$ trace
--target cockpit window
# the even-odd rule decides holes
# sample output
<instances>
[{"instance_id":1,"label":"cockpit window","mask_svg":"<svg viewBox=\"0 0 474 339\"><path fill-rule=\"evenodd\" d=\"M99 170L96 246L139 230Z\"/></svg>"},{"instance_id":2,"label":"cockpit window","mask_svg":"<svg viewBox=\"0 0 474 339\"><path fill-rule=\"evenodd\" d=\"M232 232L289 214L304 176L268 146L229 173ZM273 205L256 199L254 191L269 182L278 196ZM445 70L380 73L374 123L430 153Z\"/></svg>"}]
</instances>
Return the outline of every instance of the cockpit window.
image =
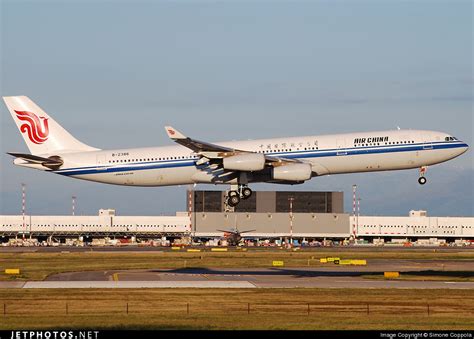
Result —
<instances>
[{"instance_id":1,"label":"cockpit window","mask_svg":"<svg viewBox=\"0 0 474 339\"><path fill-rule=\"evenodd\" d=\"M450 136L446 137L445 136L445 141L456 141L457 139L457 138Z\"/></svg>"}]
</instances>

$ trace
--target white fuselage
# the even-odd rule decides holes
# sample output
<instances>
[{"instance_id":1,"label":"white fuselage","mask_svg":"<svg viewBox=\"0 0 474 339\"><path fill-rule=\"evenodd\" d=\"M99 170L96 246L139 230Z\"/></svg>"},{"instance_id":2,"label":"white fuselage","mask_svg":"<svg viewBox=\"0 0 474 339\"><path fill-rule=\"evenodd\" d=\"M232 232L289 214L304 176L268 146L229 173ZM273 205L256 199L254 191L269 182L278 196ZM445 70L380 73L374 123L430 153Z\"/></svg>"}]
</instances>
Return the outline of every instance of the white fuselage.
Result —
<instances>
[{"instance_id":1,"label":"white fuselage","mask_svg":"<svg viewBox=\"0 0 474 339\"><path fill-rule=\"evenodd\" d=\"M439 163L455 158L469 149L467 144L441 132L414 130L396 130L319 136L294 137L243 141L221 142L215 144L241 150L255 152L282 158L295 159L311 164L314 176L330 174L410 169ZM59 154L65 163L61 168L51 172L80 179L112 184L138 186L161 186L200 183L236 183L236 179L229 180L220 179L221 169L212 170L209 166L196 165L199 156L183 146L107 150ZM268 181L257 175L250 174L250 182ZM18 159L14 162L19 165L25 165Z\"/></svg>"}]
</instances>

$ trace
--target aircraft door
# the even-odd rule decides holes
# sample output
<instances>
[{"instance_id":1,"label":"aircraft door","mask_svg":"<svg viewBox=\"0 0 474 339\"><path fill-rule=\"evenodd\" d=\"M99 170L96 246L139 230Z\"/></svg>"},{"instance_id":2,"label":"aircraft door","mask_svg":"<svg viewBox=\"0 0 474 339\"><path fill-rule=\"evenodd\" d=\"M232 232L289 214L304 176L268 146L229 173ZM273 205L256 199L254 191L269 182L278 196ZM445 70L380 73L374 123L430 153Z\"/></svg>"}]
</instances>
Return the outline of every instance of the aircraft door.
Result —
<instances>
[{"instance_id":1,"label":"aircraft door","mask_svg":"<svg viewBox=\"0 0 474 339\"><path fill-rule=\"evenodd\" d=\"M338 156L343 155L347 155L346 144L345 139L337 139L337 154Z\"/></svg>"},{"instance_id":2,"label":"aircraft door","mask_svg":"<svg viewBox=\"0 0 474 339\"><path fill-rule=\"evenodd\" d=\"M104 154L98 154L96 160L96 168L97 170L104 169L104 168L107 169L107 162L106 155Z\"/></svg>"},{"instance_id":3,"label":"aircraft door","mask_svg":"<svg viewBox=\"0 0 474 339\"><path fill-rule=\"evenodd\" d=\"M433 149L432 140L431 136L428 134L424 134L423 137L423 150L428 150Z\"/></svg>"}]
</instances>

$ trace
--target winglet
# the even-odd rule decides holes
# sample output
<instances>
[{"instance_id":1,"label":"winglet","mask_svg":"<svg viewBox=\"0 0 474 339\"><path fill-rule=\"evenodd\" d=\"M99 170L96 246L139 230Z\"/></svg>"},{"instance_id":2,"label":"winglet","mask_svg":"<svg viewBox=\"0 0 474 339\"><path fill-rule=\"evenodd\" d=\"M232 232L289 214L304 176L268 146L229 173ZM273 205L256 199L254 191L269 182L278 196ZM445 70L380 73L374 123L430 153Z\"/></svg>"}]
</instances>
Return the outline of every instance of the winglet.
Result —
<instances>
[{"instance_id":1,"label":"winglet","mask_svg":"<svg viewBox=\"0 0 474 339\"><path fill-rule=\"evenodd\" d=\"M165 126L165 129L168 135L168 137L174 140L181 139L186 139L186 136L185 136L174 128L170 126Z\"/></svg>"},{"instance_id":2,"label":"winglet","mask_svg":"<svg viewBox=\"0 0 474 339\"><path fill-rule=\"evenodd\" d=\"M189 138L170 126L165 126L165 129L170 139L179 144L190 149L194 152L201 152L205 151L212 152L229 152L234 150L230 148L222 146L204 142Z\"/></svg>"}]
</instances>

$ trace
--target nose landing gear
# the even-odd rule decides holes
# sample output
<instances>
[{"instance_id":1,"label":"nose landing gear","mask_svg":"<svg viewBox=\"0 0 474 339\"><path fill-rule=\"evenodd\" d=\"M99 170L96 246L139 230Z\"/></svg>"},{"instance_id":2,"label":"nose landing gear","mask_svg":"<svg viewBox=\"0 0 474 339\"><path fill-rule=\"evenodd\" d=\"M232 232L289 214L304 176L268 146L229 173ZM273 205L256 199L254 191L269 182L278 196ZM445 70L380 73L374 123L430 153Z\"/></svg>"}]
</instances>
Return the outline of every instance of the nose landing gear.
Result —
<instances>
[{"instance_id":1,"label":"nose landing gear","mask_svg":"<svg viewBox=\"0 0 474 339\"><path fill-rule=\"evenodd\" d=\"M419 177L418 181L420 185L422 185L426 184L427 180L425 177L425 174L427 170L427 168L426 166L422 166L420 169L419 173Z\"/></svg>"}]
</instances>

